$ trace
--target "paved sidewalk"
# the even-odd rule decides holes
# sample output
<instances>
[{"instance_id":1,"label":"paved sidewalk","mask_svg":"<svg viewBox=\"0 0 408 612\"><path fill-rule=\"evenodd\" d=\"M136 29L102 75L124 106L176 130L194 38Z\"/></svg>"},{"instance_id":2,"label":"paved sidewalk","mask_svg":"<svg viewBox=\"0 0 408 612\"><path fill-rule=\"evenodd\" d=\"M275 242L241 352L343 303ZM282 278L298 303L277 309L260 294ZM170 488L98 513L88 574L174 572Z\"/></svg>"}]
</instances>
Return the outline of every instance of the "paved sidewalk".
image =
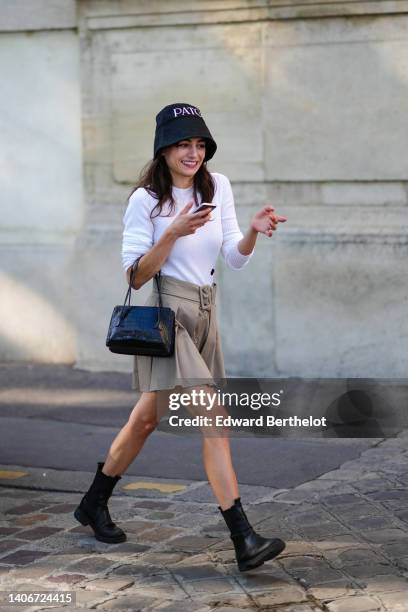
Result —
<instances>
[{"instance_id":1,"label":"paved sidewalk","mask_svg":"<svg viewBox=\"0 0 408 612\"><path fill-rule=\"evenodd\" d=\"M395 438L382 441L340 468L292 489L280 490L245 485L241 487L241 498L251 521L262 535L283 537L289 545L280 557L250 572L240 573L237 569L229 536L207 482L123 477L110 502L111 515L128 533L127 543L111 545L96 542L89 528L78 525L71 514L94 474L0 466L0 587L2 592L75 591L77 607L47 604L18 607L2 603L0 610L35 610L88 608L99 610L161 610L169 612L252 610L277 610L291 612L326 610L331 612L408 611L408 431ZM24 489L24 480L32 489Z\"/></svg>"}]
</instances>

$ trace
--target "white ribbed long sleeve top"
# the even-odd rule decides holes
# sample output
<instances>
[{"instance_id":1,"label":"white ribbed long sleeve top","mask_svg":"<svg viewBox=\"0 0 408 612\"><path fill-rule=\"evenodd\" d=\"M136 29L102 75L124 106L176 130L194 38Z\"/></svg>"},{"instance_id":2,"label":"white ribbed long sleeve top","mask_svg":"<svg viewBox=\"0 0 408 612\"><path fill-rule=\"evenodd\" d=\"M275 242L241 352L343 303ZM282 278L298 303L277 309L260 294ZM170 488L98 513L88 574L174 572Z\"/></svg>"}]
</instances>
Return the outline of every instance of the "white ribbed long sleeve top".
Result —
<instances>
[{"instance_id":1,"label":"white ribbed long sleeve top","mask_svg":"<svg viewBox=\"0 0 408 612\"><path fill-rule=\"evenodd\" d=\"M231 184L227 177L218 173L211 173L216 187L212 203L216 205L211 214L212 221L197 229L195 233L177 239L161 269L162 274L200 285L212 284L213 280L212 274L220 251L228 267L234 270L242 269L248 262L252 255L242 255L236 246L243 236L237 221ZM123 221L122 263L125 271L131 266L137 257L146 253L159 239L180 211L193 197L193 187L182 189L173 186L173 195L176 205L173 216L167 216L169 210L166 204L161 215L151 218L150 214L158 201L143 188L138 188L130 197ZM193 205L191 213L197 208Z\"/></svg>"}]
</instances>

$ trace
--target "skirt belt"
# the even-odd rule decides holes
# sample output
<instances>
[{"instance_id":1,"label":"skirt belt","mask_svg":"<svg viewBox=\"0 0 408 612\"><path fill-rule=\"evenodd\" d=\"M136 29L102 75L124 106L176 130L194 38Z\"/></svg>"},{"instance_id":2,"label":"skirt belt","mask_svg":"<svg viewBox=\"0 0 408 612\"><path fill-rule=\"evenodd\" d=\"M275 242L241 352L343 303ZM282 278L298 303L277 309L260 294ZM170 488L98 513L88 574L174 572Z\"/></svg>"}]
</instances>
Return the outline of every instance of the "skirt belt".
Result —
<instances>
[{"instance_id":1,"label":"skirt belt","mask_svg":"<svg viewBox=\"0 0 408 612\"><path fill-rule=\"evenodd\" d=\"M169 276L161 275L161 291L162 295L168 295L185 299L199 303L202 310L210 310L216 299L216 284L208 285L198 285L184 281ZM154 293L157 293L157 288L154 282L153 289Z\"/></svg>"}]
</instances>

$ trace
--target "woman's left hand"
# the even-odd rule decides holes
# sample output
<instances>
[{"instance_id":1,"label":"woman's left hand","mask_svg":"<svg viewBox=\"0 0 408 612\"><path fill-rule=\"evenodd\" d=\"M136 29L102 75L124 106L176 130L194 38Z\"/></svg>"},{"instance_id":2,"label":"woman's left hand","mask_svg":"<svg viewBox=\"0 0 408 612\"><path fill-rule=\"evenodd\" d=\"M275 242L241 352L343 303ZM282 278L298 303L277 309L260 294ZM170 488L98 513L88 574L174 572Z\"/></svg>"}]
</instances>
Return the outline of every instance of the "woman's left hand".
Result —
<instances>
[{"instance_id":1,"label":"woman's left hand","mask_svg":"<svg viewBox=\"0 0 408 612\"><path fill-rule=\"evenodd\" d=\"M286 217L278 215L274 212L274 208L270 206L266 206L256 213L251 222L251 228L255 231L263 234L269 237L273 236L273 233L277 228L278 223L286 222L287 218Z\"/></svg>"}]
</instances>

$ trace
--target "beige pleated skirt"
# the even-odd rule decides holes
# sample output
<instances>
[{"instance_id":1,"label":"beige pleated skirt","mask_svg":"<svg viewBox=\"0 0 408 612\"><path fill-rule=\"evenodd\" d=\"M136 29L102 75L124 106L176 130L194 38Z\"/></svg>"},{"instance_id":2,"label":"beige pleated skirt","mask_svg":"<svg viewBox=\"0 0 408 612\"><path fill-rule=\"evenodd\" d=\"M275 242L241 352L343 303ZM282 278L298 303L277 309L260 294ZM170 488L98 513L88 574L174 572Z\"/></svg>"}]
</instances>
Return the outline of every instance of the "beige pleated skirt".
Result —
<instances>
[{"instance_id":1,"label":"beige pleated skirt","mask_svg":"<svg viewBox=\"0 0 408 612\"><path fill-rule=\"evenodd\" d=\"M224 362L216 316L216 284L201 286L174 278L170 276L161 275L161 290L163 305L169 307L175 312L176 325L175 349L172 357L157 357L135 356L132 381L132 388L139 391L154 391L174 389L179 386L188 387L204 384L217 384L217 380L225 378ZM158 305L157 283L153 282L153 290L145 304L152 306Z\"/></svg>"}]
</instances>

